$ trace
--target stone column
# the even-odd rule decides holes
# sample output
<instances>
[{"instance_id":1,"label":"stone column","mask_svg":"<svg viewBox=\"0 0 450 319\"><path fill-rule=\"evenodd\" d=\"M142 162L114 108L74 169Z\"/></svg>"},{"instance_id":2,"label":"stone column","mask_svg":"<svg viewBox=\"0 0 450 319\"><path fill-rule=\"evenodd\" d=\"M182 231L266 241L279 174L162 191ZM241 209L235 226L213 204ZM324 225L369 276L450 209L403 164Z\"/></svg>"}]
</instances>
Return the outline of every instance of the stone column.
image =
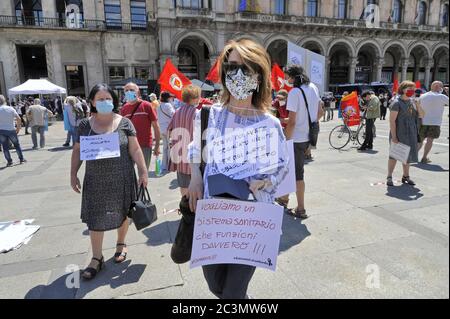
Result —
<instances>
[{"instance_id":1,"label":"stone column","mask_svg":"<svg viewBox=\"0 0 450 319\"><path fill-rule=\"evenodd\" d=\"M329 91L330 73L331 57L327 56L326 55L325 62L325 76L324 83L325 83L324 87L324 91Z\"/></svg>"},{"instance_id":2,"label":"stone column","mask_svg":"<svg viewBox=\"0 0 450 319\"><path fill-rule=\"evenodd\" d=\"M409 64L409 59L405 58L401 59L401 65L402 69L401 76L401 82L405 81L407 78L407 71Z\"/></svg>"},{"instance_id":3,"label":"stone column","mask_svg":"<svg viewBox=\"0 0 450 319\"><path fill-rule=\"evenodd\" d=\"M427 59L425 66L425 79L424 83L425 87L427 90L430 88L431 82L431 69L433 68L434 64L434 60L432 59Z\"/></svg>"},{"instance_id":4,"label":"stone column","mask_svg":"<svg viewBox=\"0 0 450 319\"><path fill-rule=\"evenodd\" d=\"M85 19L88 20L97 20L95 1L83 1L83 14Z\"/></svg>"},{"instance_id":5,"label":"stone column","mask_svg":"<svg viewBox=\"0 0 450 319\"><path fill-rule=\"evenodd\" d=\"M356 73L356 68L358 60L358 58L356 57L352 57L350 58L349 73L349 83L355 83Z\"/></svg>"},{"instance_id":6,"label":"stone column","mask_svg":"<svg viewBox=\"0 0 450 319\"><path fill-rule=\"evenodd\" d=\"M0 15L13 16L15 16L15 10L13 5L13 1L0 1Z\"/></svg>"},{"instance_id":7,"label":"stone column","mask_svg":"<svg viewBox=\"0 0 450 319\"><path fill-rule=\"evenodd\" d=\"M131 23L131 13L130 4L130 0L121 0L121 9L122 19L122 23Z\"/></svg>"},{"instance_id":8,"label":"stone column","mask_svg":"<svg viewBox=\"0 0 450 319\"><path fill-rule=\"evenodd\" d=\"M378 58L375 62L374 64L375 68L375 82L381 82L382 78L382 71L384 63L384 59L382 58Z\"/></svg>"}]
</instances>

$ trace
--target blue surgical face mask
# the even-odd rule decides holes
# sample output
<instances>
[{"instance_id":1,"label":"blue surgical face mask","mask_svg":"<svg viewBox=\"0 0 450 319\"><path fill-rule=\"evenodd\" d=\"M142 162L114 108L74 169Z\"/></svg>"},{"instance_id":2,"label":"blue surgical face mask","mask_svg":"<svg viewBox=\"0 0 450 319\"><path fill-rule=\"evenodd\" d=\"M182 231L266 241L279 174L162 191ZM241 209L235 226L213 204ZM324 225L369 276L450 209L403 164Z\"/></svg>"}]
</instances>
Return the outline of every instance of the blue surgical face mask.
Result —
<instances>
[{"instance_id":1,"label":"blue surgical face mask","mask_svg":"<svg viewBox=\"0 0 450 319\"><path fill-rule=\"evenodd\" d=\"M113 111L114 105L112 100L105 100L101 101L97 101L96 104L96 108L98 113L105 114L111 113Z\"/></svg>"},{"instance_id":2,"label":"blue surgical face mask","mask_svg":"<svg viewBox=\"0 0 450 319\"><path fill-rule=\"evenodd\" d=\"M132 91L128 91L126 92L125 93L125 98L127 102L132 102L137 100L137 96L136 92Z\"/></svg>"}]
</instances>

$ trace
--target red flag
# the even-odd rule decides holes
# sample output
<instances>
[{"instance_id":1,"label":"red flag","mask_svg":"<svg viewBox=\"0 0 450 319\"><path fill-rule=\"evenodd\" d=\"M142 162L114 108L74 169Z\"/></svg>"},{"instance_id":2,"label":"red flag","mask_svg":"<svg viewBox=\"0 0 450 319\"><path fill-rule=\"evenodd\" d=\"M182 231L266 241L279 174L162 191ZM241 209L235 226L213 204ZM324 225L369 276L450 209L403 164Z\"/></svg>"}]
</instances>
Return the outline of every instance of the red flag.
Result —
<instances>
[{"instance_id":1,"label":"red flag","mask_svg":"<svg viewBox=\"0 0 450 319\"><path fill-rule=\"evenodd\" d=\"M394 75L393 90L393 95L396 95L398 91L399 86L399 82L398 79L397 74Z\"/></svg>"},{"instance_id":2,"label":"red flag","mask_svg":"<svg viewBox=\"0 0 450 319\"><path fill-rule=\"evenodd\" d=\"M341 113L345 122L346 122L348 126L356 126L360 124L360 112L358 100L358 95L356 91L355 91L350 94L342 98L340 107L341 109Z\"/></svg>"},{"instance_id":3,"label":"red flag","mask_svg":"<svg viewBox=\"0 0 450 319\"><path fill-rule=\"evenodd\" d=\"M219 75L219 66L218 64L219 60L218 58L210 70L206 78L206 80L208 80L214 83L220 83L221 81Z\"/></svg>"},{"instance_id":4,"label":"red flag","mask_svg":"<svg viewBox=\"0 0 450 319\"><path fill-rule=\"evenodd\" d=\"M284 83L285 79L285 75L283 71L277 63L274 63L272 69L271 79L273 88L276 91L278 91L282 89L285 85Z\"/></svg>"},{"instance_id":5,"label":"red flag","mask_svg":"<svg viewBox=\"0 0 450 319\"><path fill-rule=\"evenodd\" d=\"M416 87L416 89L421 89L422 88L421 83L420 79L419 81L418 79L415 83Z\"/></svg>"},{"instance_id":6,"label":"red flag","mask_svg":"<svg viewBox=\"0 0 450 319\"><path fill-rule=\"evenodd\" d=\"M181 101L181 94L183 87L191 84L191 81L182 73L175 67L170 59L167 59L162 71L158 80L158 84L160 84L162 91L167 91L173 94Z\"/></svg>"}]
</instances>

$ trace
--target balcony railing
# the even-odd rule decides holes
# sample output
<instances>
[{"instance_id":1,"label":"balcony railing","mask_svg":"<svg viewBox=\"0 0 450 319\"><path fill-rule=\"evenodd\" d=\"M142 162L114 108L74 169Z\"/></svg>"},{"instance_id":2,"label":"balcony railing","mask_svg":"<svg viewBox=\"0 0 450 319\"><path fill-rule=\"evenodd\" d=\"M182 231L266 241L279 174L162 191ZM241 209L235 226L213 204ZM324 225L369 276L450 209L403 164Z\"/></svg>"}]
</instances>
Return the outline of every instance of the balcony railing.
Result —
<instances>
[{"instance_id":1,"label":"balcony railing","mask_svg":"<svg viewBox=\"0 0 450 319\"><path fill-rule=\"evenodd\" d=\"M242 22L250 22L269 23L273 22L278 23L283 23L301 25L313 25L360 28L367 28L366 22L365 20L347 19L342 19L323 17L315 17L295 16L272 14L265 14L253 12L237 12L235 15L235 21ZM426 25L421 26L413 24L382 22L380 24L380 28L387 30L425 31L430 32L448 32L448 28L438 26Z\"/></svg>"},{"instance_id":2,"label":"balcony railing","mask_svg":"<svg viewBox=\"0 0 450 319\"><path fill-rule=\"evenodd\" d=\"M83 19L71 24L66 24L66 19L54 18L44 18L36 19L32 17L0 16L0 26L28 27L45 28L53 29L57 28L62 29L87 30L106 30L110 29L122 31L145 31L150 30L151 26L149 23L141 22L124 23L120 22L112 22L108 21Z\"/></svg>"},{"instance_id":3,"label":"balcony railing","mask_svg":"<svg viewBox=\"0 0 450 319\"><path fill-rule=\"evenodd\" d=\"M176 16L179 17L195 17L210 18L214 18L212 9L207 8L203 8L183 7L180 6L176 8Z\"/></svg>"}]
</instances>

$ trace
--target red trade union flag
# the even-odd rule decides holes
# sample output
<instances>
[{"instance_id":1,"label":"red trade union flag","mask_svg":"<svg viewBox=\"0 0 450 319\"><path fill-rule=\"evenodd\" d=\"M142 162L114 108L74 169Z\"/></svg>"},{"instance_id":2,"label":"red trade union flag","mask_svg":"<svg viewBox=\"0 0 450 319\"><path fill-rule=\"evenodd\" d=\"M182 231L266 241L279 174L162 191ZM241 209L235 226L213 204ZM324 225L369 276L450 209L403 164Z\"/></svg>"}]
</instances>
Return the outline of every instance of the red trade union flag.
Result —
<instances>
[{"instance_id":1,"label":"red trade union flag","mask_svg":"<svg viewBox=\"0 0 450 319\"><path fill-rule=\"evenodd\" d=\"M182 73L175 67L170 59L167 59L162 71L158 80L158 84L160 84L162 91L167 91L175 95L179 99L181 100L181 92L184 87L191 84L191 81Z\"/></svg>"},{"instance_id":2,"label":"red trade union flag","mask_svg":"<svg viewBox=\"0 0 450 319\"><path fill-rule=\"evenodd\" d=\"M276 91L278 91L284 88L285 84L284 83L285 79L285 75L283 71L277 63L274 63L272 69L271 78L273 89Z\"/></svg>"},{"instance_id":3,"label":"red trade union flag","mask_svg":"<svg viewBox=\"0 0 450 319\"><path fill-rule=\"evenodd\" d=\"M355 91L350 94L342 98L340 107L341 109L341 113L344 120L347 124L349 126L358 126L360 123L360 110L358 100L358 96L356 91Z\"/></svg>"},{"instance_id":4,"label":"red trade union flag","mask_svg":"<svg viewBox=\"0 0 450 319\"><path fill-rule=\"evenodd\" d=\"M422 85L421 87L421 82L422 81L418 80L415 82L416 88L417 89L421 89Z\"/></svg>"},{"instance_id":5,"label":"red trade union flag","mask_svg":"<svg viewBox=\"0 0 450 319\"><path fill-rule=\"evenodd\" d=\"M206 78L206 80L208 80L214 83L220 83L221 81L219 75L219 63L218 65L219 60L218 58L210 70Z\"/></svg>"},{"instance_id":6,"label":"red trade union flag","mask_svg":"<svg viewBox=\"0 0 450 319\"><path fill-rule=\"evenodd\" d=\"M399 83L397 75L394 75L393 90L393 95L396 95L399 88Z\"/></svg>"}]
</instances>

